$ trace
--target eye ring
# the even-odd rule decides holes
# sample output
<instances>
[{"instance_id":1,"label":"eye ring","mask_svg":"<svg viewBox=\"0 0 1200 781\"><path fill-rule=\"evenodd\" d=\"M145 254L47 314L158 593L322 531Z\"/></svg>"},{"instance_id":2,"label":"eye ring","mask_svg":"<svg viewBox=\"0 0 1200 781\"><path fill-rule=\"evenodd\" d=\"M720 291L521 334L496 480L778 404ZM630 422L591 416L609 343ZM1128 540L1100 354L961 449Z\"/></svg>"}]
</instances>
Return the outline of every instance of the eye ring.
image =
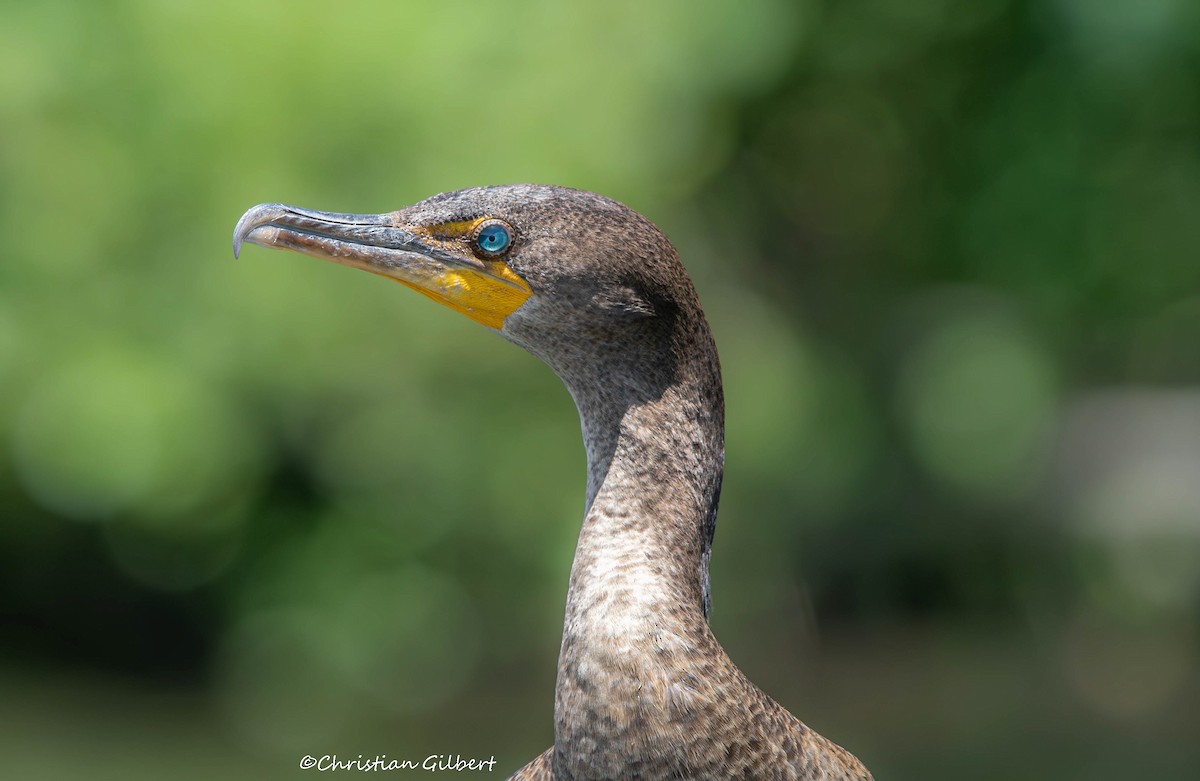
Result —
<instances>
[{"instance_id":1,"label":"eye ring","mask_svg":"<svg viewBox=\"0 0 1200 781\"><path fill-rule=\"evenodd\" d=\"M482 222L476 227L472 235L472 245L475 252L485 258L496 258L502 256L510 250L513 242L513 229L506 223L497 219L490 219Z\"/></svg>"}]
</instances>

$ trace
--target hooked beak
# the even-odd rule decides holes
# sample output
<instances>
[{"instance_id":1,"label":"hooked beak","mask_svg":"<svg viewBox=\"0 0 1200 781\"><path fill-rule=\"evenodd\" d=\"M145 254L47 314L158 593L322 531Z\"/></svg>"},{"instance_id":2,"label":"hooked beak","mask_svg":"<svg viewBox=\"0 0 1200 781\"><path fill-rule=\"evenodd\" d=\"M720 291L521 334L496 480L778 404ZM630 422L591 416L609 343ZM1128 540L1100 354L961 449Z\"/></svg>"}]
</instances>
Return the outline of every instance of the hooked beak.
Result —
<instances>
[{"instance_id":1,"label":"hooked beak","mask_svg":"<svg viewBox=\"0 0 1200 781\"><path fill-rule=\"evenodd\" d=\"M460 246L437 240L422 227L403 225L394 214L360 215L317 211L274 203L254 206L239 219L232 238L235 258L246 242L269 248L282 248L389 277L489 327L499 329L508 315L520 307L533 294L528 284L500 259L479 259Z\"/></svg>"}]
</instances>

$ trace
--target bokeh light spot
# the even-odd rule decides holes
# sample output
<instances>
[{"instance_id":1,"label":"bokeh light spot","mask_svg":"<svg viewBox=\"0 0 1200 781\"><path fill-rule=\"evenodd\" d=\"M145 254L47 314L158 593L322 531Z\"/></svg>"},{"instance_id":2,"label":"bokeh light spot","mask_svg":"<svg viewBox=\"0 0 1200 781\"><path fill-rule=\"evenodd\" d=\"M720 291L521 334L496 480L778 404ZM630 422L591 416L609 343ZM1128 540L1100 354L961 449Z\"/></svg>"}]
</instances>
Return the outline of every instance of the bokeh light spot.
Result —
<instances>
[{"instance_id":1,"label":"bokeh light spot","mask_svg":"<svg viewBox=\"0 0 1200 781\"><path fill-rule=\"evenodd\" d=\"M247 478L246 472L256 464L256 443L224 398L204 383L170 366L120 348L100 347L47 373L19 407L13 454L17 470L32 494L48 507L77 519L105 519L122 513L135 516L138 522L185 534L192 527L183 518L208 503L218 503ZM215 520L238 521L236 514L193 517L190 522L206 527Z\"/></svg>"},{"instance_id":2,"label":"bokeh light spot","mask_svg":"<svg viewBox=\"0 0 1200 781\"><path fill-rule=\"evenodd\" d=\"M1019 495L1031 488L1046 462L1056 413L1056 385L1050 361L1043 349L1023 327L1002 315L963 310L936 325L919 341L903 366L898 399L914 453L932 476L954 488L988 498Z\"/></svg>"}]
</instances>

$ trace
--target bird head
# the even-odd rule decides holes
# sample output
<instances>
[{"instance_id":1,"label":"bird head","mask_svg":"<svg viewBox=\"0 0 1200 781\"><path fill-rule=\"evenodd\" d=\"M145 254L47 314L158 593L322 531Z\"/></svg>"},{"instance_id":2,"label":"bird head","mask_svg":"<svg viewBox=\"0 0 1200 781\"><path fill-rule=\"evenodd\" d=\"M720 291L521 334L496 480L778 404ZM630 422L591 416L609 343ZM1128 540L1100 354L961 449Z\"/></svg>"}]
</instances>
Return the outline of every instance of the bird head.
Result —
<instances>
[{"instance_id":1,"label":"bird head","mask_svg":"<svg viewBox=\"0 0 1200 781\"><path fill-rule=\"evenodd\" d=\"M665 346L657 336L669 333L682 304L695 300L695 293L670 243L652 223L625 205L592 193L556 186L514 185L472 188L439 195L398 211L370 216L316 211L278 204L262 204L247 211L236 226L233 243L236 256L244 242L295 251L388 277L494 330L548 362L563 376L585 352L595 361L598 345L607 345L613 354L637 355L636 346L658 341L650 352L660 354Z\"/></svg>"}]
</instances>

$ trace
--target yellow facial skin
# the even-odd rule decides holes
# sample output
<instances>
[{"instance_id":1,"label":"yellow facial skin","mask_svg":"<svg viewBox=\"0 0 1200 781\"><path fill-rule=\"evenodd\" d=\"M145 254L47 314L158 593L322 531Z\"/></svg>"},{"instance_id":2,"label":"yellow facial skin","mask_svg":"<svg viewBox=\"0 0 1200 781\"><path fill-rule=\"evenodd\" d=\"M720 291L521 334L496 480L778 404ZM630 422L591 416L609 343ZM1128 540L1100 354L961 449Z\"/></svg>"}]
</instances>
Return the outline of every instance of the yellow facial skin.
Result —
<instances>
[{"instance_id":1,"label":"yellow facial skin","mask_svg":"<svg viewBox=\"0 0 1200 781\"><path fill-rule=\"evenodd\" d=\"M529 285L504 262L503 257L491 258L477 256L473 246L476 229L489 218L428 225L401 225L396 214L356 215L322 212L277 204L261 204L245 212L234 232L235 255L243 242L290 250L386 276L490 328L502 329L505 319L524 304L533 293Z\"/></svg>"},{"instance_id":2,"label":"yellow facial skin","mask_svg":"<svg viewBox=\"0 0 1200 781\"><path fill-rule=\"evenodd\" d=\"M488 327L500 329L508 315L517 310L533 294L529 285L500 259L479 258L486 271L482 273L471 267L446 267L433 285L388 275L410 288ZM414 234L421 236L430 244L457 254L472 253L470 243L477 228L486 218L471 221L455 222L413 229Z\"/></svg>"}]
</instances>

